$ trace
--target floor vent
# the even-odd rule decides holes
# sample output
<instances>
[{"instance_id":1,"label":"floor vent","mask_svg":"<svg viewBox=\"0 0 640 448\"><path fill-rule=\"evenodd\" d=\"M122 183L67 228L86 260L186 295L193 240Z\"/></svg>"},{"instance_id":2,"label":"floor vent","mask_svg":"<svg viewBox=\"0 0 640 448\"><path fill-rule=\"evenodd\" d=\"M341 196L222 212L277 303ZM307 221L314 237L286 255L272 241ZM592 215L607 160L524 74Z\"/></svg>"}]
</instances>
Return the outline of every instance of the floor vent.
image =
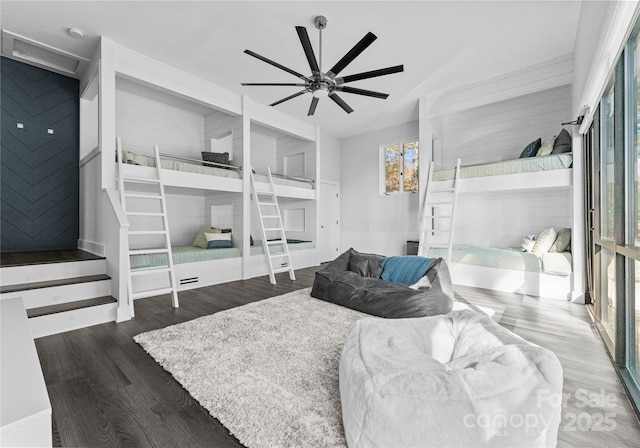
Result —
<instances>
[{"instance_id":1,"label":"floor vent","mask_svg":"<svg viewBox=\"0 0 640 448\"><path fill-rule=\"evenodd\" d=\"M179 285L183 285L196 283L199 282L199 277L191 277L189 278L179 279Z\"/></svg>"}]
</instances>

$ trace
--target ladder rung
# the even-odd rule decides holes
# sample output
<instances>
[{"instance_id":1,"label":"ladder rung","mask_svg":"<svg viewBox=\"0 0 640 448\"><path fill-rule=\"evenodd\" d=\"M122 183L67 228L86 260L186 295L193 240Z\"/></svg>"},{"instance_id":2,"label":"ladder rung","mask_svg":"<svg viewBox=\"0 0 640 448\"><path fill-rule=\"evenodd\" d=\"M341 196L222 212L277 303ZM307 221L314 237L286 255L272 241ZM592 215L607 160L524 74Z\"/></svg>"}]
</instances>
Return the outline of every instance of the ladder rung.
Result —
<instances>
[{"instance_id":1,"label":"ladder rung","mask_svg":"<svg viewBox=\"0 0 640 448\"><path fill-rule=\"evenodd\" d=\"M285 230L281 227L278 227L274 228L265 228L264 230L265 232L272 231L278 231Z\"/></svg>"},{"instance_id":2,"label":"ladder rung","mask_svg":"<svg viewBox=\"0 0 640 448\"><path fill-rule=\"evenodd\" d=\"M152 194L132 193L126 193L125 191L125 196L128 197L132 197L150 199L162 199L162 196L157 194Z\"/></svg>"},{"instance_id":3,"label":"ladder rung","mask_svg":"<svg viewBox=\"0 0 640 448\"><path fill-rule=\"evenodd\" d=\"M160 249L143 249L131 250L129 251L129 255L138 255L151 254L164 253L168 253L170 249L162 248Z\"/></svg>"},{"instance_id":4,"label":"ladder rung","mask_svg":"<svg viewBox=\"0 0 640 448\"><path fill-rule=\"evenodd\" d=\"M278 273L291 271L289 270L293 269L289 266L285 267L275 268L273 270L273 273Z\"/></svg>"},{"instance_id":5,"label":"ladder rung","mask_svg":"<svg viewBox=\"0 0 640 448\"><path fill-rule=\"evenodd\" d=\"M271 219L280 218L280 215L262 215L262 219L263 218Z\"/></svg>"},{"instance_id":6,"label":"ladder rung","mask_svg":"<svg viewBox=\"0 0 640 448\"><path fill-rule=\"evenodd\" d=\"M134 276L149 274L152 274L166 272L170 272L171 270L169 267L165 266L163 267L139 268L133 269L131 271L131 275Z\"/></svg>"},{"instance_id":7,"label":"ladder rung","mask_svg":"<svg viewBox=\"0 0 640 448\"><path fill-rule=\"evenodd\" d=\"M123 181L125 182L140 183L149 183L156 184L161 183L159 179L148 178L140 177L123 177Z\"/></svg>"},{"instance_id":8,"label":"ladder rung","mask_svg":"<svg viewBox=\"0 0 640 448\"><path fill-rule=\"evenodd\" d=\"M270 240L272 241L267 241L268 246L269 245L284 244L284 241L282 240Z\"/></svg>"},{"instance_id":9,"label":"ladder rung","mask_svg":"<svg viewBox=\"0 0 640 448\"><path fill-rule=\"evenodd\" d=\"M439 201L427 201L427 206L432 205L453 205L455 201L451 200L441 200Z\"/></svg>"},{"instance_id":10,"label":"ladder rung","mask_svg":"<svg viewBox=\"0 0 640 448\"><path fill-rule=\"evenodd\" d=\"M136 292L132 294L133 299L144 298L159 295L171 293L173 292L173 288L169 287L165 288L163 288L155 290L149 290Z\"/></svg>"},{"instance_id":11,"label":"ladder rung","mask_svg":"<svg viewBox=\"0 0 640 448\"><path fill-rule=\"evenodd\" d=\"M275 192L271 191L263 190L259 190L254 192L258 195L266 195L275 196Z\"/></svg>"},{"instance_id":12,"label":"ladder rung","mask_svg":"<svg viewBox=\"0 0 640 448\"><path fill-rule=\"evenodd\" d=\"M129 235L162 235L168 233L164 230L156 230L152 231L128 231Z\"/></svg>"},{"instance_id":13,"label":"ladder rung","mask_svg":"<svg viewBox=\"0 0 640 448\"><path fill-rule=\"evenodd\" d=\"M427 219L428 218L433 219L437 218L450 219L452 218L452 215L425 215Z\"/></svg>"},{"instance_id":14,"label":"ladder rung","mask_svg":"<svg viewBox=\"0 0 640 448\"><path fill-rule=\"evenodd\" d=\"M275 202L265 202L259 201L257 202L259 206L275 206L278 204Z\"/></svg>"},{"instance_id":15,"label":"ladder rung","mask_svg":"<svg viewBox=\"0 0 640 448\"><path fill-rule=\"evenodd\" d=\"M426 244L427 248L427 249L434 248L441 248L448 249L449 247L449 245L447 244Z\"/></svg>"},{"instance_id":16,"label":"ladder rung","mask_svg":"<svg viewBox=\"0 0 640 448\"><path fill-rule=\"evenodd\" d=\"M136 216L156 216L160 217L164 216L164 213L156 212L126 212L127 215Z\"/></svg>"}]
</instances>

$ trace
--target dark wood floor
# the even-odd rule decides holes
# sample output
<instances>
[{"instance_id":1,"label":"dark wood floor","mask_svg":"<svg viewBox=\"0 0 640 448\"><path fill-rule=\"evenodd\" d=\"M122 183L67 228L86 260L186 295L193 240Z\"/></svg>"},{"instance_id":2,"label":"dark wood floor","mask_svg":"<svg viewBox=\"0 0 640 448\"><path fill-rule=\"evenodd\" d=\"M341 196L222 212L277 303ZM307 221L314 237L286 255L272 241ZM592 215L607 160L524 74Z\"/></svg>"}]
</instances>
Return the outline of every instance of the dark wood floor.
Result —
<instances>
[{"instance_id":1,"label":"dark wood floor","mask_svg":"<svg viewBox=\"0 0 640 448\"><path fill-rule=\"evenodd\" d=\"M169 295L136 301L136 316L134 320L118 324L111 323L38 339L36 343L53 408L55 446L130 447L237 447L241 446L220 423L215 420L184 391L181 386L131 339L134 335L312 285L315 268L296 271L297 280L292 282L285 273L278 275L278 285L271 285L266 277L229 283L180 293L180 309L171 308ZM566 401L558 443L558 447L636 447L640 438L640 426L584 306L553 300L538 299L515 294L503 294L490 291L460 287L455 290L459 298L478 305L490 307L496 311L495 319L509 329L531 341L551 349L559 356L564 368ZM615 428L598 428L593 421L589 428L585 427L585 416L580 417L580 426L571 423L572 413L577 417L585 413L590 417L612 412ZM614 394L616 406L583 406L582 393Z\"/></svg>"}]
</instances>

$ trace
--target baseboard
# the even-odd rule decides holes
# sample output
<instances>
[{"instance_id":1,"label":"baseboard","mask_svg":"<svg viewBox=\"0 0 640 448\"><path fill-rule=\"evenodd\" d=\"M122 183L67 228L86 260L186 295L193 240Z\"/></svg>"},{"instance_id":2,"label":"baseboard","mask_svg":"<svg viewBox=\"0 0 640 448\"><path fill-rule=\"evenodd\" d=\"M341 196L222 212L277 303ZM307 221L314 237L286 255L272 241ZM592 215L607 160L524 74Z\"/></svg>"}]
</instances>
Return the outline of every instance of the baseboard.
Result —
<instances>
[{"instance_id":1,"label":"baseboard","mask_svg":"<svg viewBox=\"0 0 640 448\"><path fill-rule=\"evenodd\" d=\"M104 244L102 244L88 240L78 239L78 248L80 249L98 256L105 257L105 248Z\"/></svg>"}]
</instances>

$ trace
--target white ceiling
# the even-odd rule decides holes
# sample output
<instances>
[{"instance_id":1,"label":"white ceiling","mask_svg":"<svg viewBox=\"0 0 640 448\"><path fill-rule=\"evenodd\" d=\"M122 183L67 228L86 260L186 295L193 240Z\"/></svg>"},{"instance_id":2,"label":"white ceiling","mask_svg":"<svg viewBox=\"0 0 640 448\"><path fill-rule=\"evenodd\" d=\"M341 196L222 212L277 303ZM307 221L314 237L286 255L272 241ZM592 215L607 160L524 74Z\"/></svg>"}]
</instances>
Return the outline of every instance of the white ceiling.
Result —
<instances>
[{"instance_id":1,"label":"white ceiling","mask_svg":"<svg viewBox=\"0 0 640 448\"><path fill-rule=\"evenodd\" d=\"M406 68L403 73L354 82L350 86L390 93L389 99L384 100L343 93L342 97L355 111L348 115L329 99L321 100L313 118L306 115L312 95L306 94L277 106L282 111L322 127L337 137L343 138L417 118L417 99L423 95L450 89L502 74L573 52L581 2L575 1L263 1L143 1L127 2L105 1L0 1L1 28L87 58L91 57L100 36L106 36L121 45L267 104L299 91L299 87L241 87L240 82L297 82L298 78L243 53L249 49L306 75L311 73L294 27L306 26L317 54L318 35L312 20L317 14L326 16L329 24L323 34L323 68L327 70L370 30L379 38L340 74L345 75L401 64ZM80 40L70 37L66 31L71 26L84 31L86 37Z\"/></svg>"}]
</instances>

